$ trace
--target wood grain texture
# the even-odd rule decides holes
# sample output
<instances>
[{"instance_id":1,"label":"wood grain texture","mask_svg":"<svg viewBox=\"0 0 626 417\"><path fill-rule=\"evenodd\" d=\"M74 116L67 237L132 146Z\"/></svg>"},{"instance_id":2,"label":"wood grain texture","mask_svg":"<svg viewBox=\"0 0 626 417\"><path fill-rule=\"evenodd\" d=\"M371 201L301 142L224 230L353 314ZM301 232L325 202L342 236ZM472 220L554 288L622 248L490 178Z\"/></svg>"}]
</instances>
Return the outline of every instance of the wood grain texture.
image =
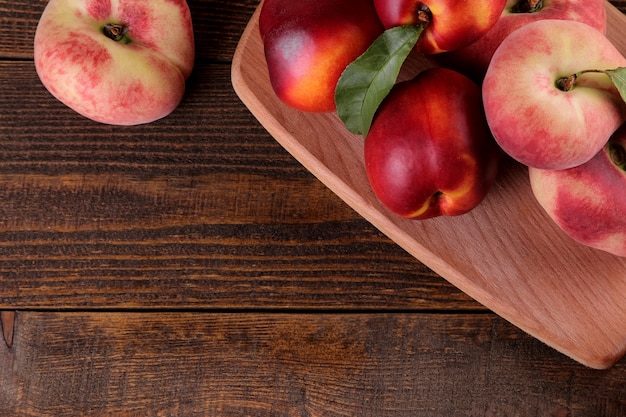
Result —
<instances>
[{"instance_id":1,"label":"wood grain texture","mask_svg":"<svg viewBox=\"0 0 626 417\"><path fill-rule=\"evenodd\" d=\"M208 314L184 313L159 314L77 313L19 313L13 351L0 345L0 371L3 375L0 402L0 414L7 417L142 416L221 416L412 417L487 417L492 416L617 417L626 414L626 371L623 364L601 373L578 365L493 315L358 314L354 315L302 314Z\"/></svg>"},{"instance_id":2,"label":"wood grain texture","mask_svg":"<svg viewBox=\"0 0 626 417\"><path fill-rule=\"evenodd\" d=\"M0 0L0 325L0 417L153 416L319 416L431 417L482 416L619 417L626 415L624 359L605 372L589 369L557 352L490 312L397 246L344 203L295 160L259 124L237 97L230 83L230 63L240 37L259 1L190 1L199 56L183 104L168 118L143 127L117 128L88 122L57 102L41 87L32 64L32 36L46 0Z\"/></svg>"},{"instance_id":3,"label":"wood grain texture","mask_svg":"<svg viewBox=\"0 0 626 417\"><path fill-rule=\"evenodd\" d=\"M0 327L5 344L8 348L12 348L13 343L14 331L14 327L16 316L15 311L0 311Z\"/></svg>"},{"instance_id":4,"label":"wood grain texture","mask_svg":"<svg viewBox=\"0 0 626 417\"><path fill-rule=\"evenodd\" d=\"M503 162L498 181L482 204L468 214L451 218L438 218L417 222L402 218L388 211L375 196L368 182L363 160L362 138L349 133L335 113L316 114L299 112L284 105L272 92L259 33L257 12L245 31L234 58L232 73L235 90L254 115L287 150L318 178L359 213L415 257L478 301L521 328L566 354L592 367L603 368L611 365L626 353L626 258L615 256L580 245L561 232L536 202L529 188L527 168L508 159ZM608 38L626 55L626 17L607 1ZM409 78L433 64L418 55L412 55L404 66L399 79Z\"/></svg>"},{"instance_id":5,"label":"wood grain texture","mask_svg":"<svg viewBox=\"0 0 626 417\"><path fill-rule=\"evenodd\" d=\"M79 116L51 97L40 84L31 61L0 61L0 274L0 307L9 308L284 308L292 306L299 308L480 309L484 308L445 282L382 235L314 178L280 147L254 119L232 90L229 63L199 61L191 78L183 104L169 117L149 125L123 128L96 124ZM251 17L235 3L215 7ZM198 19L218 19L210 12L200 12ZM232 54L234 46L225 41L223 49ZM208 36L200 25L197 38Z\"/></svg>"}]
</instances>

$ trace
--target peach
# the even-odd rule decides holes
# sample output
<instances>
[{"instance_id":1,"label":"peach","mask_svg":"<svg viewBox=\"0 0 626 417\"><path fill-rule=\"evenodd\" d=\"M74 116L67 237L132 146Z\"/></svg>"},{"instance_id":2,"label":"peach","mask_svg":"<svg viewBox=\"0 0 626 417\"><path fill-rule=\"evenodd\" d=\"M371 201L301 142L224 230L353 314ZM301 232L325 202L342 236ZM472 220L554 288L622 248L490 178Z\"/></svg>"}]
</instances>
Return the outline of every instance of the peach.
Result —
<instances>
[{"instance_id":1,"label":"peach","mask_svg":"<svg viewBox=\"0 0 626 417\"><path fill-rule=\"evenodd\" d=\"M577 77L575 86L566 92L557 80L589 69L606 70L626 66L626 59L603 34L590 26L580 22L548 19L536 21L517 30L507 37L496 51L485 76L482 87L486 117L495 139L505 152L522 164L542 169L564 169L585 163L600 151L609 138L626 119L626 105L609 77L603 73L584 73Z\"/></svg>"},{"instance_id":2,"label":"peach","mask_svg":"<svg viewBox=\"0 0 626 417\"><path fill-rule=\"evenodd\" d=\"M339 78L347 66L364 52L383 31L371 0L264 0L259 18L260 33L264 44L264 51L271 84L278 98L288 106L306 112L335 112L335 91Z\"/></svg>"},{"instance_id":3,"label":"peach","mask_svg":"<svg viewBox=\"0 0 626 417\"><path fill-rule=\"evenodd\" d=\"M463 214L473 209L483 200L496 178L500 152L490 134L482 109L480 88L466 76L446 68L432 68L418 74L414 79L396 84L379 108L365 141L364 154L367 174L372 189L381 202L394 213L410 219L425 219L438 216L453 216Z\"/></svg>"},{"instance_id":4,"label":"peach","mask_svg":"<svg viewBox=\"0 0 626 417\"><path fill-rule=\"evenodd\" d=\"M34 57L37 73L44 87L56 98L83 116L102 123L117 125L132 125L152 122L168 115L179 105L184 94L186 81L194 66L194 37L190 12L185 0L112 0L108 1L86 0L50 0L39 21L34 39Z\"/></svg>"},{"instance_id":5,"label":"peach","mask_svg":"<svg viewBox=\"0 0 626 417\"><path fill-rule=\"evenodd\" d=\"M616 131L616 132L598 154L585 164L567 170L542 170L530 168L529 172L532 190L537 200L550 217L566 234L579 243L626 258L626 124Z\"/></svg>"}]
</instances>

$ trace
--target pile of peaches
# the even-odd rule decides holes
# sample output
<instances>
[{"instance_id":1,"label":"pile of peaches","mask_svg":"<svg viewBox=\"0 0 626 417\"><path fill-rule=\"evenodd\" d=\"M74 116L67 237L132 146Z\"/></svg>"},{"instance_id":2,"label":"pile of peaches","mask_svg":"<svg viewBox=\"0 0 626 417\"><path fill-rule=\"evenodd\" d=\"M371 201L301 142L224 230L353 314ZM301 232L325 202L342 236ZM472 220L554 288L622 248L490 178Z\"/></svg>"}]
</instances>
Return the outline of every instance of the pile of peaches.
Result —
<instances>
[{"instance_id":1,"label":"pile of peaches","mask_svg":"<svg viewBox=\"0 0 626 417\"><path fill-rule=\"evenodd\" d=\"M412 220L465 214L480 204L494 183L503 157L507 156L528 167L532 191L540 205L564 232L582 244L626 257L626 59L606 37L607 21L604 0L266 0L261 3L259 26L272 88L283 103L303 112L336 112L348 131L363 136L365 168L373 192L390 211ZM35 66L40 79L53 96L82 115L98 122L119 125L148 123L168 115L180 102L194 64L194 37L190 12L186 0L121 1L50 0L41 16L34 40ZM410 54L420 54L436 64L399 83L399 72Z\"/></svg>"},{"instance_id":2,"label":"pile of peaches","mask_svg":"<svg viewBox=\"0 0 626 417\"><path fill-rule=\"evenodd\" d=\"M566 234L582 244L626 257L626 59L606 36L607 22L605 0L264 0L258 22L273 91L286 105L304 112L336 112L349 131L364 138L364 162L369 182L377 198L393 213L413 220L465 214L480 204L495 181L501 160L508 157L528 167L533 194L546 212ZM434 64L406 81L397 81L400 70L410 54L420 54Z\"/></svg>"}]
</instances>

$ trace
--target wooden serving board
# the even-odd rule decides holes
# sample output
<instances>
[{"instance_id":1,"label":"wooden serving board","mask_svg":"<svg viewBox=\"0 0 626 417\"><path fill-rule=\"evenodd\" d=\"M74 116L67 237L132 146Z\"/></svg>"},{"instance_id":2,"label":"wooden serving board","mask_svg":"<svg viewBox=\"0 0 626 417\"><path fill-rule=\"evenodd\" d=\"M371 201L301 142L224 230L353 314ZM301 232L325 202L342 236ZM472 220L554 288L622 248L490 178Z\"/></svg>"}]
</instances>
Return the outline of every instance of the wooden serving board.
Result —
<instances>
[{"instance_id":1,"label":"wooden serving board","mask_svg":"<svg viewBox=\"0 0 626 417\"><path fill-rule=\"evenodd\" d=\"M271 135L306 168L362 216L412 255L477 301L528 333L584 365L599 369L610 367L626 353L626 260L576 243L558 229L534 200L525 167L508 160L503 164L498 182L481 205L469 213L458 217L415 221L400 218L381 205L369 187L363 161L363 139L348 132L335 114L308 114L288 108L277 99L270 85L258 27L259 6L242 36L233 60L232 83L241 100ZM607 2L608 37L626 55L626 16ZM403 70L404 79L431 65L420 57L412 57Z\"/></svg>"}]
</instances>

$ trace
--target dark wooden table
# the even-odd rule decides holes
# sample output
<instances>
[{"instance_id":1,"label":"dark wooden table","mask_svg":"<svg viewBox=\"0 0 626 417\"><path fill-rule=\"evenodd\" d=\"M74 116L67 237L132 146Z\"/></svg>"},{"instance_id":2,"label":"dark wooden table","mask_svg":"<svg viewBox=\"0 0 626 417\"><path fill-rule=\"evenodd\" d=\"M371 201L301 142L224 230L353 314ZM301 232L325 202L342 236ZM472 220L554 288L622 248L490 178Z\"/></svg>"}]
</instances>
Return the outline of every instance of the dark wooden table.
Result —
<instances>
[{"instance_id":1,"label":"dark wooden table","mask_svg":"<svg viewBox=\"0 0 626 417\"><path fill-rule=\"evenodd\" d=\"M603 371L589 369L539 342L478 304L395 245L322 185L271 138L239 100L230 84L230 64L238 39L259 1L190 1L196 32L197 60L183 104L167 118L146 126L122 128L96 124L79 116L52 98L39 82L32 61L34 28L47 1L0 0L0 313L4 341L0 345L0 416L387 416L534 416L575 417L626 416L626 361ZM626 1L612 2L626 13Z\"/></svg>"}]
</instances>

